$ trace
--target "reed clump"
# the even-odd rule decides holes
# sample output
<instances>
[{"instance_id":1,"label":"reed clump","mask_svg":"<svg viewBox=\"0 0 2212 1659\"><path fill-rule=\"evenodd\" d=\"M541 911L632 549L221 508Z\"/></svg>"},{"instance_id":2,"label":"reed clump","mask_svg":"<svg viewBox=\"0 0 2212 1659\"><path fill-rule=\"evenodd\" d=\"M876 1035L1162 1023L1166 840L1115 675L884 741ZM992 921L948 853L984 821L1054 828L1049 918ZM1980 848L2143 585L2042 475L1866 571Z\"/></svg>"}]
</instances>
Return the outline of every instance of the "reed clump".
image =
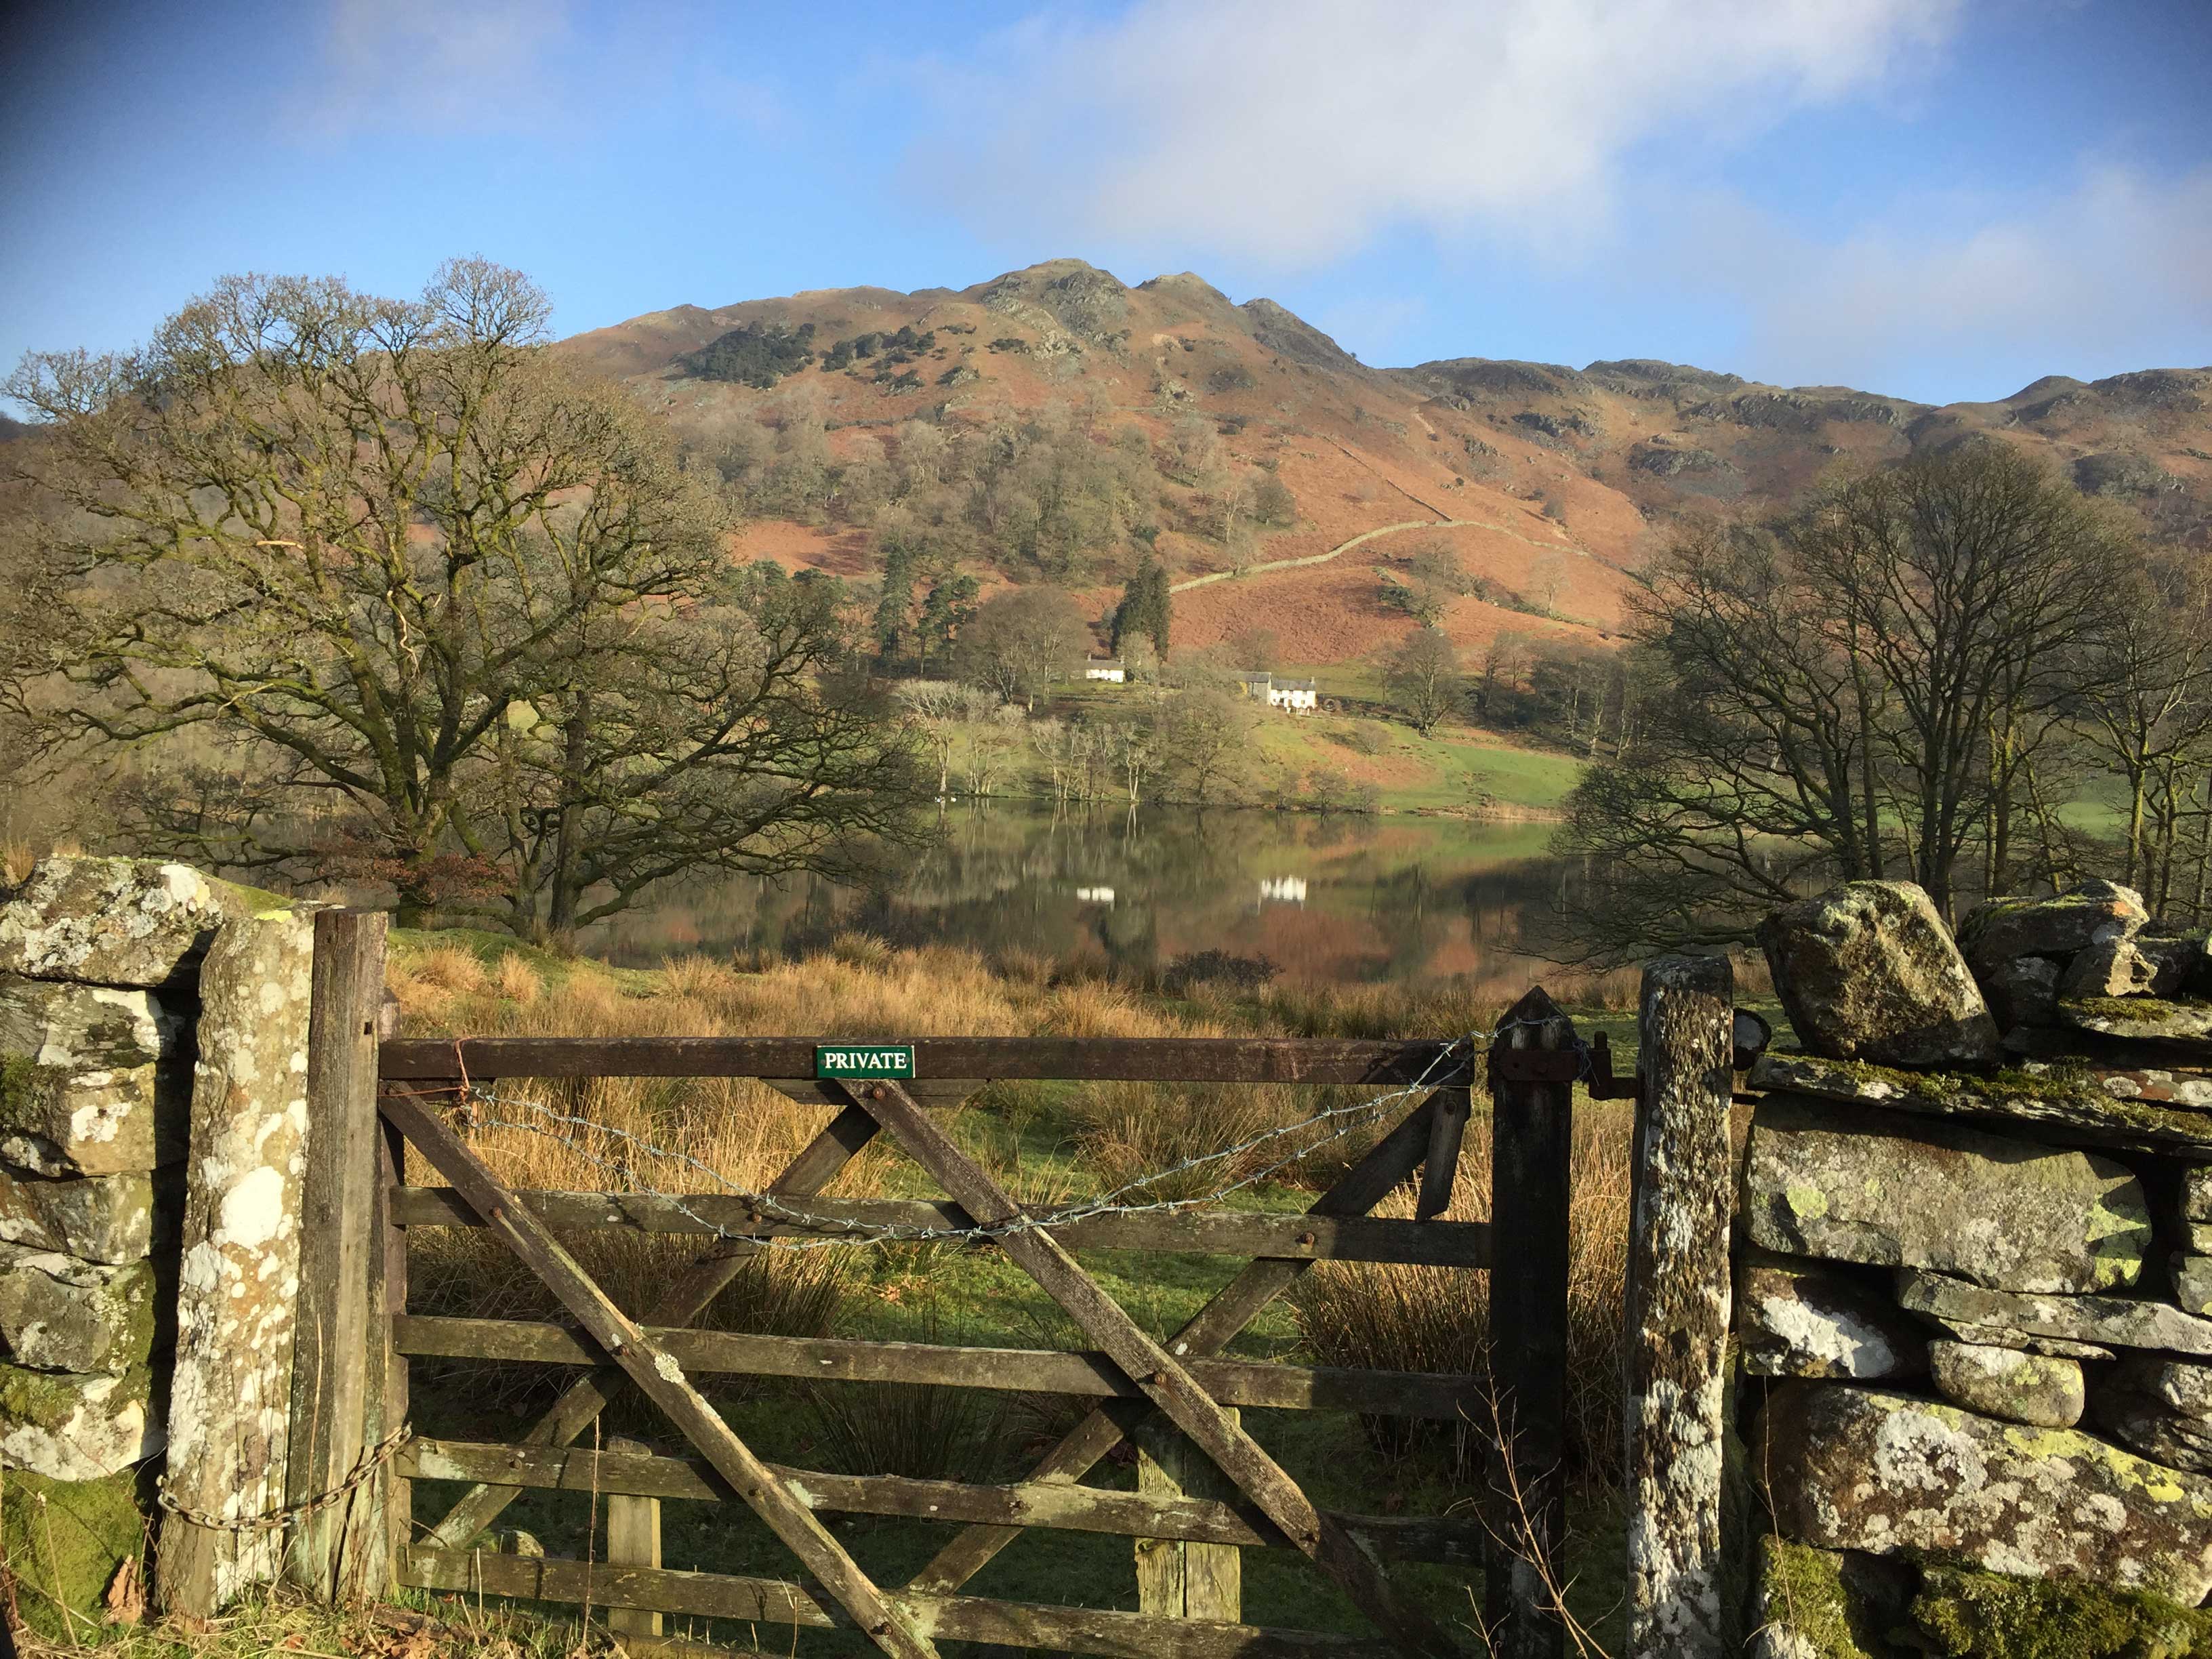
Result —
<instances>
[{"instance_id":1,"label":"reed clump","mask_svg":"<svg viewBox=\"0 0 2212 1659\"><path fill-rule=\"evenodd\" d=\"M1623 1457L1619 1401L1623 1285L1626 1263L1632 1121L1626 1109L1582 1102L1576 1110L1571 1158L1567 1466L1571 1476L1602 1486L1619 1481ZM1292 1293L1294 1312L1306 1343L1324 1364L1491 1376L1490 1275L1423 1266L1328 1261L1316 1265ZM1364 1419L1371 1441L1388 1455L1443 1450L1455 1479L1469 1479L1489 1425L1474 1423L1449 1425L1380 1418ZM1491 1123L1479 1113L1468 1125L1450 1220L1488 1220ZM1413 1194L1401 1188L1376 1212L1410 1217Z\"/></svg>"}]
</instances>

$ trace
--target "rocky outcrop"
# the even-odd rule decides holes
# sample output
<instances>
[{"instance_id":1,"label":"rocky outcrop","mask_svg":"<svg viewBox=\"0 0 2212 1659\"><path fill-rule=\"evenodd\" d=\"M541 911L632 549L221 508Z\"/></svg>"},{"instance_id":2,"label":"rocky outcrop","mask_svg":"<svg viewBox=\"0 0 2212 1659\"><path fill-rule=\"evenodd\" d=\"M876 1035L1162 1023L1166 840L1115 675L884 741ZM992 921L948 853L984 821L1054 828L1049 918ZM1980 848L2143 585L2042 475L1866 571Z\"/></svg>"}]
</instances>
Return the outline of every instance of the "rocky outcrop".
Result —
<instances>
[{"instance_id":1,"label":"rocky outcrop","mask_svg":"<svg viewBox=\"0 0 2212 1659\"><path fill-rule=\"evenodd\" d=\"M1931 1552L2008 1574L2068 1576L2160 1593L2193 1606L2212 1590L2212 1480L2153 1463L2081 1431L2002 1424L1948 1405L1856 1384L1784 1384L1765 1408L1753 1443L1778 1525L1786 1538L1829 1549Z\"/></svg>"},{"instance_id":2,"label":"rocky outcrop","mask_svg":"<svg viewBox=\"0 0 2212 1659\"><path fill-rule=\"evenodd\" d=\"M1973 975L1923 890L1909 883L1857 882L1768 916L1759 938L1791 1024L1808 1048L1832 1058L1906 1066L1980 1066L1994 1062L2000 1052L1997 1030Z\"/></svg>"},{"instance_id":3,"label":"rocky outcrop","mask_svg":"<svg viewBox=\"0 0 2212 1659\"><path fill-rule=\"evenodd\" d=\"M2136 1177L2118 1164L2085 1152L2030 1148L1960 1126L1929 1123L1778 1097L1763 1102L1753 1117L1743 1185L1743 1215L1749 1238L1765 1250L1882 1266L1929 1268L2003 1290L2083 1293L2133 1284L2152 1235L2148 1207Z\"/></svg>"},{"instance_id":4,"label":"rocky outcrop","mask_svg":"<svg viewBox=\"0 0 2212 1659\"><path fill-rule=\"evenodd\" d=\"M1893 1298L1808 1261L1784 1256L1753 1248L1737 1275L1735 1299L1737 1337L1746 1371L1753 1376L1881 1379L1923 1373L1926 1369L1927 1336L1896 1308Z\"/></svg>"}]
</instances>

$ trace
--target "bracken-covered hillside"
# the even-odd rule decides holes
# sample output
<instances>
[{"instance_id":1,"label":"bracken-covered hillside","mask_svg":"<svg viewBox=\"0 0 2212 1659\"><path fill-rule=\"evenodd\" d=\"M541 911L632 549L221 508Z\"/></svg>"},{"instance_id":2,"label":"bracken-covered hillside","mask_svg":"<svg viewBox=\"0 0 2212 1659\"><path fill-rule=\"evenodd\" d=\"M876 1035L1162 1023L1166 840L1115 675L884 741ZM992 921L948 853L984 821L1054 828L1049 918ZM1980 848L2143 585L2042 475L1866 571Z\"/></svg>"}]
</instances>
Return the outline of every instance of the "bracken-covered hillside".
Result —
<instances>
[{"instance_id":1,"label":"bracken-covered hillside","mask_svg":"<svg viewBox=\"0 0 2212 1659\"><path fill-rule=\"evenodd\" d=\"M2087 384L2051 375L1999 402L1933 406L1843 387L1778 388L1703 369L1639 359L1567 367L1463 357L1386 371L1362 365L1318 330L1265 298L1238 305L1193 274L1158 276L1133 289L1081 262L1058 259L960 290L824 289L708 310L684 306L574 337L561 347L580 367L623 381L734 478L811 444L832 477L817 495L756 491L736 551L870 580L886 514L931 521L985 582L1054 580L1103 603L1150 549L1179 582L1241 567L1246 578L1188 587L1175 601L1179 646L1261 634L1285 663L1338 663L1366 657L1416 625L1380 594L1414 552L1448 544L1470 580L1443 619L1459 644L1475 648L1502 629L1602 640L1617 629L1626 578L1657 538L1699 515L1754 514L1796 497L1832 466L1884 462L1984 434L2021 447L2094 493L2128 502L2163 537L2203 544L2212 524L2212 369L2154 369ZM1114 460L1110 481L1084 480L1089 511L1064 510L1067 454L1085 446ZM955 477L934 461L942 438L969 463ZM1052 551L1031 548L1039 517L1060 526ZM1022 452L1042 443L1055 459L1021 471ZM1259 495L1271 476L1290 495Z\"/></svg>"}]
</instances>

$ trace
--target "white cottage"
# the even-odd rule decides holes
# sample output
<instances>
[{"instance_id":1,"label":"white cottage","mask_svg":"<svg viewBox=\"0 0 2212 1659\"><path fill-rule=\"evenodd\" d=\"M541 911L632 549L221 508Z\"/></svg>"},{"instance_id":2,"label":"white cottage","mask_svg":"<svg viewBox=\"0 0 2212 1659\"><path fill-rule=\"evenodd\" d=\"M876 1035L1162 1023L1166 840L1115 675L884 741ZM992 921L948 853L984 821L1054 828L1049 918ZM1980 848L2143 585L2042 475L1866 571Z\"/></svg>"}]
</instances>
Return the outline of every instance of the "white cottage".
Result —
<instances>
[{"instance_id":1,"label":"white cottage","mask_svg":"<svg viewBox=\"0 0 2212 1659\"><path fill-rule=\"evenodd\" d=\"M1317 708L1317 683L1313 679L1294 679L1278 677L1267 672L1241 674L1237 677L1246 695L1267 703L1269 707L1300 713L1314 712Z\"/></svg>"},{"instance_id":2,"label":"white cottage","mask_svg":"<svg viewBox=\"0 0 2212 1659\"><path fill-rule=\"evenodd\" d=\"M1083 678L1087 681L1096 681L1119 684L1126 682L1126 671L1123 659L1086 659Z\"/></svg>"}]
</instances>

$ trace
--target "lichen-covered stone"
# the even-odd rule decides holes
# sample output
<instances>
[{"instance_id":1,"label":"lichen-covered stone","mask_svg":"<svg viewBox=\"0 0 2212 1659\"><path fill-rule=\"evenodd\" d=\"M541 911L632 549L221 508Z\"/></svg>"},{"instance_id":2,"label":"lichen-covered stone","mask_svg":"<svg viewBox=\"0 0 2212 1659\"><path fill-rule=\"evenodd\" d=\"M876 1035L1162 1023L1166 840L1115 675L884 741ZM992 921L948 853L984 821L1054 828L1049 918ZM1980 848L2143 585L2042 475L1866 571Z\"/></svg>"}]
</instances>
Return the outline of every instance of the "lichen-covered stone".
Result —
<instances>
[{"instance_id":1,"label":"lichen-covered stone","mask_svg":"<svg viewBox=\"0 0 2212 1659\"><path fill-rule=\"evenodd\" d=\"M1793 1026L1807 1048L1833 1058L1906 1066L1982 1065L1995 1062L2001 1052L1997 1032L1973 975L1924 891L1910 883L1857 882L1769 915L1759 928L1759 940Z\"/></svg>"},{"instance_id":2,"label":"lichen-covered stone","mask_svg":"<svg viewBox=\"0 0 2212 1659\"><path fill-rule=\"evenodd\" d=\"M182 1229L175 1363L169 1415L168 1487L178 1502L197 1511L228 1517L263 1514L282 1504L293 1315L299 1288L299 1193L303 1166L313 918L305 911L231 920L220 927L200 969L201 1014ZM281 1560L281 1534L215 1532L172 1514L165 1519L157 1563L164 1602L203 1613L212 1609L175 1599L212 1592L215 1605L275 1575Z\"/></svg>"},{"instance_id":3,"label":"lichen-covered stone","mask_svg":"<svg viewBox=\"0 0 2212 1659\"><path fill-rule=\"evenodd\" d=\"M61 1481L18 1468L0 1480L0 1559L15 1582L15 1613L46 1645L40 1652L57 1651L95 1639L105 1616L106 1591L127 1561L136 1565L144 1553L146 1523L138 1497L139 1480L131 1471L94 1480Z\"/></svg>"},{"instance_id":4,"label":"lichen-covered stone","mask_svg":"<svg viewBox=\"0 0 2212 1659\"><path fill-rule=\"evenodd\" d=\"M1791 1053L1768 1054L1757 1061L1749 1078L1753 1089L1863 1103L1918 1115L1955 1119L2008 1130L2025 1129L2040 1139L2197 1158L2212 1157L2212 1080L2164 1068L2094 1069L2032 1060L1994 1073L1929 1073Z\"/></svg>"},{"instance_id":5,"label":"lichen-covered stone","mask_svg":"<svg viewBox=\"0 0 2212 1659\"><path fill-rule=\"evenodd\" d=\"M149 1362L155 1328L155 1273L150 1261L118 1267L94 1265L64 1255L0 1243L0 1349L21 1365L61 1371L119 1374Z\"/></svg>"},{"instance_id":6,"label":"lichen-covered stone","mask_svg":"<svg viewBox=\"0 0 2212 1659\"><path fill-rule=\"evenodd\" d=\"M1908 1271L1899 1275L1899 1301L1907 1310L1966 1322L2118 1347L2212 1356L2212 1321L2189 1316L2170 1304L2118 1297L2019 1294L1985 1288L1938 1273Z\"/></svg>"},{"instance_id":7,"label":"lichen-covered stone","mask_svg":"<svg viewBox=\"0 0 2212 1659\"><path fill-rule=\"evenodd\" d=\"M2190 1166L2184 1172L2182 1192L2182 1213L2188 1220L2212 1222L2212 1165L2197 1164Z\"/></svg>"},{"instance_id":8,"label":"lichen-covered stone","mask_svg":"<svg viewBox=\"0 0 2212 1659\"><path fill-rule=\"evenodd\" d=\"M2122 1386L2108 1383L2097 1391L2091 1406L2093 1420L2103 1434L2156 1463L2198 1474L2212 1474L2212 1423L2171 1413L2149 1397Z\"/></svg>"},{"instance_id":9,"label":"lichen-covered stone","mask_svg":"<svg viewBox=\"0 0 2212 1659\"><path fill-rule=\"evenodd\" d=\"M2155 998L2172 998L2191 993L2199 996L2212 995L2212 936L2202 929L2192 933L2166 934L2142 933L2133 941L2138 951L2151 966L2153 975L2148 994Z\"/></svg>"},{"instance_id":10,"label":"lichen-covered stone","mask_svg":"<svg viewBox=\"0 0 2212 1659\"><path fill-rule=\"evenodd\" d=\"M203 954L226 915L258 914L283 904L270 896L210 878L182 864L112 858L53 857L38 862L25 882L0 902L0 972L100 985L150 988L165 984Z\"/></svg>"},{"instance_id":11,"label":"lichen-covered stone","mask_svg":"<svg viewBox=\"0 0 2212 1659\"><path fill-rule=\"evenodd\" d=\"M151 1400L152 1376L143 1366L119 1376L57 1373L0 1363L0 1468L29 1470L60 1481L96 1480L126 1469L161 1450L164 1433Z\"/></svg>"},{"instance_id":12,"label":"lichen-covered stone","mask_svg":"<svg viewBox=\"0 0 2212 1659\"><path fill-rule=\"evenodd\" d=\"M2185 1252L2176 1253L2172 1262L2175 1301L2185 1311L2199 1316L2212 1315L2212 1256Z\"/></svg>"},{"instance_id":13,"label":"lichen-covered stone","mask_svg":"<svg viewBox=\"0 0 2212 1659\"><path fill-rule=\"evenodd\" d=\"M181 1155L187 1109L184 1031L179 1022L149 992L46 982L0 975L0 1159L47 1175L100 1175L149 1170Z\"/></svg>"},{"instance_id":14,"label":"lichen-covered stone","mask_svg":"<svg viewBox=\"0 0 2212 1659\"><path fill-rule=\"evenodd\" d=\"M2148 1590L2193 1606L2212 1589L2212 1480L2154 1464L2078 1431L2001 1424L1950 1406L1853 1383L1785 1383L1771 1397L1754 1436L1753 1456L1765 1480L1777 1526L1785 1536L1827 1549L1859 1549L1883 1554L1919 1550L1957 1557L1997 1572L2073 1577L2113 1587Z\"/></svg>"},{"instance_id":15,"label":"lichen-covered stone","mask_svg":"<svg viewBox=\"0 0 2212 1659\"><path fill-rule=\"evenodd\" d=\"M2068 958L2099 942L2133 938L2146 924L2148 914L2138 892L2107 881L2093 879L2052 898L1999 897L1979 903L1960 921L1958 943L1977 973L1989 974L2008 961L2027 957Z\"/></svg>"},{"instance_id":16,"label":"lichen-covered stone","mask_svg":"<svg viewBox=\"0 0 2212 1659\"><path fill-rule=\"evenodd\" d=\"M2083 1152L2041 1149L1954 1124L1914 1120L1784 1097L1765 1099L1753 1117L1743 1185L1743 1213L1751 1240L1766 1249L1882 1266L1930 1268L1997 1288L2059 1292L2094 1291L2130 1285L2138 1277L2152 1232L2146 1201L2136 1176L2116 1163Z\"/></svg>"},{"instance_id":17,"label":"lichen-covered stone","mask_svg":"<svg viewBox=\"0 0 2212 1659\"><path fill-rule=\"evenodd\" d=\"M2008 1030L2019 1026L2048 1026L2057 1024L2060 963L2050 958L2028 957L2009 959L1977 975L1992 1015L2001 1030Z\"/></svg>"},{"instance_id":18,"label":"lichen-covered stone","mask_svg":"<svg viewBox=\"0 0 2212 1659\"><path fill-rule=\"evenodd\" d=\"M2063 1022L2101 1035L2130 1039L2191 1042L2212 1036L2212 1001L2202 999L2160 999L2139 994L2127 997L2087 998L2077 1000L2060 1000L2060 1016Z\"/></svg>"},{"instance_id":19,"label":"lichen-covered stone","mask_svg":"<svg viewBox=\"0 0 2212 1659\"><path fill-rule=\"evenodd\" d=\"M96 1177L47 1177L0 1164L0 1242L56 1250L94 1262L113 1265L143 1259L153 1247L155 1234L155 1182L151 1175L133 1173Z\"/></svg>"},{"instance_id":20,"label":"lichen-covered stone","mask_svg":"<svg viewBox=\"0 0 2212 1659\"><path fill-rule=\"evenodd\" d=\"M2168 1413L2212 1423L2212 1365L2148 1354L2126 1355L2114 1371L2113 1384L2141 1393Z\"/></svg>"},{"instance_id":21,"label":"lichen-covered stone","mask_svg":"<svg viewBox=\"0 0 2212 1659\"><path fill-rule=\"evenodd\" d=\"M2057 984L2060 1000L2135 995L2149 992L2157 975L2154 965L2138 950L2133 939L2116 939L2097 942L2076 955L2067 966Z\"/></svg>"},{"instance_id":22,"label":"lichen-covered stone","mask_svg":"<svg viewBox=\"0 0 2212 1659\"><path fill-rule=\"evenodd\" d=\"M1917 1316L1958 1341L1980 1346L2011 1348L2031 1353L2080 1360L2112 1360L2116 1357L2113 1350L2091 1343L1922 1315Z\"/></svg>"},{"instance_id":23,"label":"lichen-covered stone","mask_svg":"<svg viewBox=\"0 0 2212 1659\"><path fill-rule=\"evenodd\" d=\"M1736 1333L1746 1372L1754 1376L1879 1379L1918 1374L1925 1370L1927 1340L1924 1334L1884 1295L1797 1258L1777 1255L1753 1247L1735 1279Z\"/></svg>"},{"instance_id":24,"label":"lichen-covered stone","mask_svg":"<svg viewBox=\"0 0 2212 1659\"><path fill-rule=\"evenodd\" d=\"M2083 1370L2078 1360L2039 1355L2006 1346L1987 1346L1941 1340L1929 1345L1929 1356L1931 1377L1938 1391L1953 1402L1986 1416L2047 1428L2071 1428L2080 1420L2086 1403Z\"/></svg>"},{"instance_id":25,"label":"lichen-covered stone","mask_svg":"<svg viewBox=\"0 0 2212 1659\"><path fill-rule=\"evenodd\" d=\"M2129 1354L2092 1393L2090 1414L2106 1433L2141 1454L2176 1468L2212 1474L2212 1366L2151 1354Z\"/></svg>"}]
</instances>

